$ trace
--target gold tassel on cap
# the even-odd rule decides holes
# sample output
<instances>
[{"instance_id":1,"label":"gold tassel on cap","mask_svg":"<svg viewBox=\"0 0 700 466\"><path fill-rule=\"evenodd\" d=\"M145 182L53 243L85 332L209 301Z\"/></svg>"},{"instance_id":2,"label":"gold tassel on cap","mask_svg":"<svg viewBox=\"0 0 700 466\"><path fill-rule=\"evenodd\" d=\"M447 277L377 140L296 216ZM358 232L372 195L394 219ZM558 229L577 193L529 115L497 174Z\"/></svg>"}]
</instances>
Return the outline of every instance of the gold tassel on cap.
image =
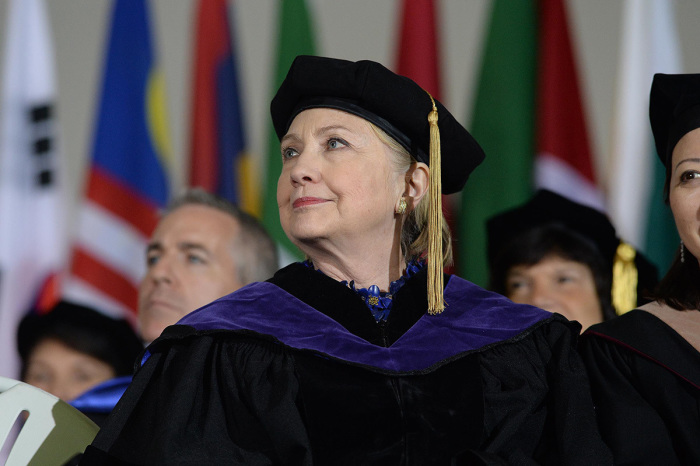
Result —
<instances>
[{"instance_id":1,"label":"gold tassel on cap","mask_svg":"<svg viewBox=\"0 0 700 466\"><path fill-rule=\"evenodd\" d=\"M427 292L428 298L428 313L432 315L441 313L445 307L443 292L443 260L442 237L442 206L440 134L438 126L438 112L433 97L428 93L432 103L432 109L428 116L430 131L429 159L430 163L429 204L428 233L428 288Z\"/></svg>"},{"instance_id":2,"label":"gold tassel on cap","mask_svg":"<svg viewBox=\"0 0 700 466\"><path fill-rule=\"evenodd\" d=\"M634 262L636 254L636 250L630 245L620 240L614 260L613 266L612 289L612 301L616 314L620 315L637 307L637 294L638 272Z\"/></svg>"}]
</instances>

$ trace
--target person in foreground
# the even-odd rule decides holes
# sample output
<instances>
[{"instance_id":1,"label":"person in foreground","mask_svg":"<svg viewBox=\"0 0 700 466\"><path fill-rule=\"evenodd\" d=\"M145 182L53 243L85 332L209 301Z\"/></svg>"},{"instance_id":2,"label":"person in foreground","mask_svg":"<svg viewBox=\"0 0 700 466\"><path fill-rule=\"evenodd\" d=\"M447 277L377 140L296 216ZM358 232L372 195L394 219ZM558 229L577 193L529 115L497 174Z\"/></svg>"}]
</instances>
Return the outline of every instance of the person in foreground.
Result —
<instances>
[{"instance_id":1,"label":"person in foreground","mask_svg":"<svg viewBox=\"0 0 700 466\"><path fill-rule=\"evenodd\" d=\"M592 327L581 338L581 349L590 377L601 433L614 454L616 464L663 465L700 465L700 331L700 269L697 259L700 255L700 222L698 218L700 207L700 75L657 75L653 79L650 100L650 116L657 152L666 168L665 198L670 205L681 240L680 249L669 271L659 284L656 300L618 318Z\"/></svg>"},{"instance_id":2,"label":"person in foreground","mask_svg":"<svg viewBox=\"0 0 700 466\"><path fill-rule=\"evenodd\" d=\"M287 266L268 281L249 285L200 309L169 328L148 349L149 355L103 430L87 450L84 464L295 464L299 465L358 464L610 464L610 456L598 433L586 375L574 347L580 326L557 315L510 301L455 276L443 275L443 261L450 258L450 243L440 205L440 194L457 192L484 157L479 145L448 111L412 81L391 72L377 63L302 56L295 60L271 105L272 120L280 140L283 165L276 192L282 227L309 260Z\"/></svg>"},{"instance_id":3,"label":"person in foreground","mask_svg":"<svg viewBox=\"0 0 700 466\"><path fill-rule=\"evenodd\" d=\"M113 319L93 309L66 301L60 301L46 314L31 313L26 315L19 324L17 337L18 349L21 359L21 379L68 402L100 425L114 406L130 381L134 365L143 348L142 344L127 321Z\"/></svg>"},{"instance_id":4,"label":"person in foreground","mask_svg":"<svg viewBox=\"0 0 700 466\"><path fill-rule=\"evenodd\" d=\"M579 322L584 330L592 325L612 318L647 302L658 280L656 267L630 245L619 238L611 222L605 214L591 207L580 204L549 190L539 190L528 202L490 218L487 223L490 272L490 289L499 293L518 303L530 304Z\"/></svg>"}]
</instances>

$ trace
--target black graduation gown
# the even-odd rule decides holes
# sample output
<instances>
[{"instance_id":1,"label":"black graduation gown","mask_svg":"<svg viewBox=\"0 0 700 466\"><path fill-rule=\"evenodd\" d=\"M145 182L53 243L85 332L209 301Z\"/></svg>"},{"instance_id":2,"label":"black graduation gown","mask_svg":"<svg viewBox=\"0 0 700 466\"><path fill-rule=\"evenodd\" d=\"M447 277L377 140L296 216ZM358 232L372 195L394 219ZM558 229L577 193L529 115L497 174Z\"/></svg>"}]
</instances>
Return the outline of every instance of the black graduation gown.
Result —
<instances>
[{"instance_id":1,"label":"black graduation gown","mask_svg":"<svg viewBox=\"0 0 700 466\"><path fill-rule=\"evenodd\" d=\"M252 284L193 313L164 332L147 350L147 359L137 371L132 383L80 464L293 464L297 465L362 464L410 465L449 464L610 464L610 454L598 435L585 371L574 348L579 327L560 317L529 306L520 306L457 277L447 277L445 297L449 307L440 315L428 316L425 270L410 278L394 297L393 308L385 325L377 324L358 295L338 282L298 263L279 271L270 282Z\"/></svg>"},{"instance_id":2,"label":"black graduation gown","mask_svg":"<svg viewBox=\"0 0 700 466\"><path fill-rule=\"evenodd\" d=\"M700 465L700 354L674 330L656 316L641 310L633 310L616 319L592 326L581 338L580 349L589 374L594 401L603 439L612 450L616 464L653 465Z\"/></svg>"}]
</instances>

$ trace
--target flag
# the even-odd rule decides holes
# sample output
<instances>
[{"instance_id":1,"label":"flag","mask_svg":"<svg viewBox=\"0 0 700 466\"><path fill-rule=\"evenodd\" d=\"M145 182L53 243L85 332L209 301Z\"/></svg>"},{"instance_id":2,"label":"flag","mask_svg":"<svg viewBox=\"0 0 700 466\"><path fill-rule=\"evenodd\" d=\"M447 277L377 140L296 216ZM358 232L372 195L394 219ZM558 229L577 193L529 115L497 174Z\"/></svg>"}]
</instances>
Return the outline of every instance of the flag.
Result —
<instances>
[{"instance_id":1,"label":"flag","mask_svg":"<svg viewBox=\"0 0 700 466\"><path fill-rule=\"evenodd\" d=\"M650 87L654 73L681 73L681 56L680 43L674 17L673 2L668 0L626 0L623 9L619 67L617 73L613 123L606 183L610 215L620 236L643 251L664 273L667 269L680 242L670 210L664 203L662 195L666 171L656 155L648 117Z\"/></svg>"},{"instance_id":2,"label":"flag","mask_svg":"<svg viewBox=\"0 0 700 466\"><path fill-rule=\"evenodd\" d=\"M434 0L403 0L401 4L401 20L399 43L397 73L412 79L435 98L441 100L440 86L441 82L440 77L439 40L436 30L436 16Z\"/></svg>"},{"instance_id":3,"label":"flag","mask_svg":"<svg viewBox=\"0 0 700 466\"><path fill-rule=\"evenodd\" d=\"M441 101L440 54L437 20L434 0L403 0L401 4L401 22L399 38L397 73L412 79L435 98ZM453 196L443 196L442 203L444 213L453 236L456 229L454 224L453 205ZM453 247L456 259L458 253L456 246L453 241Z\"/></svg>"},{"instance_id":4,"label":"flag","mask_svg":"<svg viewBox=\"0 0 700 466\"><path fill-rule=\"evenodd\" d=\"M147 242L157 222L157 212L167 204L169 193L167 170L169 149L164 100L164 80L158 68L151 37L148 5L145 0L115 0L113 7L100 99L84 201L80 208L77 235L73 249L70 275L66 285L66 297L94 307L108 314L134 320L137 307L137 285L145 272L145 250Z\"/></svg>"},{"instance_id":5,"label":"flag","mask_svg":"<svg viewBox=\"0 0 700 466\"><path fill-rule=\"evenodd\" d=\"M274 95L284 79L295 57L299 55L315 55L315 42L312 25L312 21L304 0L280 0L277 51L272 95ZM279 140L270 121L268 129L268 155L266 171L266 180L263 208L263 223L267 230L280 247L280 263L289 263L301 257L300 253L287 237L280 224L279 217L279 211L276 199L277 182L282 169L282 163Z\"/></svg>"},{"instance_id":6,"label":"flag","mask_svg":"<svg viewBox=\"0 0 700 466\"><path fill-rule=\"evenodd\" d=\"M460 213L458 222L459 240L458 246L460 275L484 287L489 279L486 254L486 220L497 213L526 201L532 191L532 170L534 146L534 130L536 67L537 13L534 1L528 0L513 2L506 0L495 0L492 4L491 16L481 60L481 66L470 130L487 154L485 160L471 175L462 193Z\"/></svg>"},{"instance_id":7,"label":"flag","mask_svg":"<svg viewBox=\"0 0 700 466\"><path fill-rule=\"evenodd\" d=\"M229 13L226 0L199 0L197 14L193 90L189 185L203 188L241 206L248 212L257 213L257 184L253 178L251 161L244 151L246 147L245 132L241 110L240 88L236 61L231 43L233 39L229 25Z\"/></svg>"},{"instance_id":8,"label":"flag","mask_svg":"<svg viewBox=\"0 0 700 466\"><path fill-rule=\"evenodd\" d=\"M495 0L485 47L472 124L472 133L482 145L486 154L485 162L471 176L463 193L460 221L460 268L463 276L485 287L488 281L486 221L491 216L525 202L536 188L546 188L578 202L603 209L603 198L597 187L585 116L577 78L575 58L569 32L564 0L548 0L513 2Z\"/></svg>"},{"instance_id":9,"label":"flag","mask_svg":"<svg viewBox=\"0 0 700 466\"><path fill-rule=\"evenodd\" d=\"M6 34L3 84L2 91L0 142L0 376L15 378L19 377L16 347L16 330L22 315L36 305L43 290L47 308L53 304L52 299L57 297L60 273L65 265L67 242L65 223L66 216L62 160L57 145L57 126L55 112L55 78L52 42L46 7L44 0L14 0L10 2Z\"/></svg>"},{"instance_id":10,"label":"flag","mask_svg":"<svg viewBox=\"0 0 700 466\"><path fill-rule=\"evenodd\" d=\"M569 31L564 0L539 0L539 32L537 106L535 177L535 187L549 189L580 203L604 210L603 196L597 184L579 83L575 58Z\"/></svg>"}]
</instances>

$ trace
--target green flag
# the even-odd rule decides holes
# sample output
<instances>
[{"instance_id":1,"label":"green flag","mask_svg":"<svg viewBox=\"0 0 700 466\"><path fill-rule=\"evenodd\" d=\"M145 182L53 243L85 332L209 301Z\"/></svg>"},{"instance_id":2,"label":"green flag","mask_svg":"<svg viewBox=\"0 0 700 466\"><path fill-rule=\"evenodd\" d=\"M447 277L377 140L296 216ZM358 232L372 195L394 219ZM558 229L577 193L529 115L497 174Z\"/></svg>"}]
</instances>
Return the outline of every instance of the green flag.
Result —
<instances>
[{"instance_id":1,"label":"green flag","mask_svg":"<svg viewBox=\"0 0 700 466\"><path fill-rule=\"evenodd\" d=\"M485 160L470 177L463 192L458 227L459 274L481 286L487 286L488 276L485 221L492 215L525 202L532 193L532 171L534 148L536 65L537 43L537 14L535 2L531 0L514 2L505 0L494 0L489 28L482 57L482 64L470 131L486 152Z\"/></svg>"},{"instance_id":2,"label":"green flag","mask_svg":"<svg viewBox=\"0 0 700 466\"><path fill-rule=\"evenodd\" d=\"M280 0L279 5L280 14L279 19L278 53L275 70L275 77L271 98L276 93L295 57L299 55L315 55L315 43L311 19L304 0ZM279 141L269 119L268 130L269 137L268 141L266 179L263 204L263 223L267 230L282 248L281 261L288 262L300 258L301 254L286 236L280 224L278 208L276 200L277 181L282 168Z\"/></svg>"}]
</instances>

